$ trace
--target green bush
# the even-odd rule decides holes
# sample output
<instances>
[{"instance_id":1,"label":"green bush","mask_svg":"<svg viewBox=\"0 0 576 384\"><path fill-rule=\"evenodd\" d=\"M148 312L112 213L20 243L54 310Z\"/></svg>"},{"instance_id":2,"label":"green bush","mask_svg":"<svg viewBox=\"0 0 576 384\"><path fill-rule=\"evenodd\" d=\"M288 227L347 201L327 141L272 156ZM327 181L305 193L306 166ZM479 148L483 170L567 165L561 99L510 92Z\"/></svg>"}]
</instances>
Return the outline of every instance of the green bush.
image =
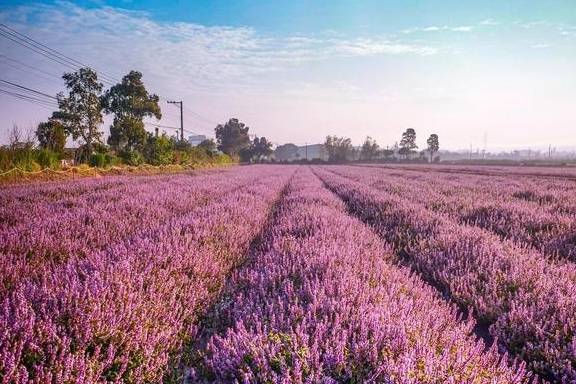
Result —
<instances>
[{"instance_id":1,"label":"green bush","mask_svg":"<svg viewBox=\"0 0 576 384\"><path fill-rule=\"evenodd\" d=\"M54 169L59 168L60 162L59 157L57 153L48 149L40 149L36 151L35 156L36 162L43 168L50 168Z\"/></svg>"},{"instance_id":2,"label":"green bush","mask_svg":"<svg viewBox=\"0 0 576 384\"><path fill-rule=\"evenodd\" d=\"M144 158L142 154L138 151L124 151L121 153L121 157L124 162L125 163L129 165L136 166L140 165L144 163Z\"/></svg>"},{"instance_id":3,"label":"green bush","mask_svg":"<svg viewBox=\"0 0 576 384\"><path fill-rule=\"evenodd\" d=\"M117 165L121 163L121 159L118 157L110 153L103 153L97 152L92 154L89 160L89 165L96 167L103 168L112 166Z\"/></svg>"},{"instance_id":4,"label":"green bush","mask_svg":"<svg viewBox=\"0 0 576 384\"><path fill-rule=\"evenodd\" d=\"M27 158L21 158L14 162L14 167L15 167L28 172L33 172L41 170L42 168L34 159L25 157Z\"/></svg>"},{"instance_id":5,"label":"green bush","mask_svg":"<svg viewBox=\"0 0 576 384\"><path fill-rule=\"evenodd\" d=\"M105 155L106 161L106 166L114 166L118 165L122 163L122 159L121 158L110 153L106 153Z\"/></svg>"},{"instance_id":6,"label":"green bush","mask_svg":"<svg viewBox=\"0 0 576 384\"><path fill-rule=\"evenodd\" d=\"M97 152L91 155L88 162L90 166L102 168L106 166L106 158L105 154L104 154Z\"/></svg>"},{"instance_id":7,"label":"green bush","mask_svg":"<svg viewBox=\"0 0 576 384\"><path fill-rule=\"evenodd\" d=\"M154 165L166 165L170 164L174 162L174 154L172 150L173 144L169 137L164 134L158 137L152 136L148 138L144 148L144 156L147 163Z\"/></svg>"}]
</instances>

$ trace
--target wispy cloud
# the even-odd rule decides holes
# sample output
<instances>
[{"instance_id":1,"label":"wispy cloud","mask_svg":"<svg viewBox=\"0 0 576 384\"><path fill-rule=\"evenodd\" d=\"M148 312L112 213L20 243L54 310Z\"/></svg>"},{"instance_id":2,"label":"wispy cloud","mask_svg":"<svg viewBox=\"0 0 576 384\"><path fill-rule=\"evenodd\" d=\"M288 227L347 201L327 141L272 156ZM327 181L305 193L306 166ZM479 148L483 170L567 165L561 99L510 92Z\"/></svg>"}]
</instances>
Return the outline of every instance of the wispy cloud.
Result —
<instances>
[{"instance_id":1,"label":"wispy cloud","mask_svg":"<svg viewBox=\"0 0 576 384\"><path fill-rule=\"evenodd\" d=\"M476 26L466 25L456 26L452 26L444 25L440 26L432 25L434 26L420 27L415 27L402 30L402 33L406 34L410 34L420 32L440 32L444 31L455 32L470 32L474 30Z\"/></svg>"},{"instance_id":2,"label":"wispy cloud","mask_svg":"<svg viewBox=\"0 0 576 384\"><path fill-rule=\"evenodd\" d=\"M538 49L545 49L551 47L551 45L546 43L539 43L531 45L531 48Z\"/></svg>"},{"instance_id":3,"label":"wispy cloud","mask_svg":"<svg viewBox=\"0 0 576 384\"><path fill-rule=\"evenodd\" d=\"M491 18L487 18L489 19L485 19L479 22L478 24L484 26L495 26L500 24L500 23Z\"/></svg>"},{"instance_id":4,"label":"wispy cloud","mask_svg":"<svg viewBox=\"0 0 576 384\"><path fill-rule=\"evenodd\" d=\"M214 85L246 78L260 73L273 71L306 62L328 60L343 57L360 57L380 55L431 55L437 53L437 48L419 43L393 40L385 36L368 38L325 35L303 36L276 36L264 35L249 27L206 26L188 23L162 23L154 21L146 13L129 11L109 7L86 9L67 2L61 2L54 5L27 5L0 13L1 20L66 52L101 63L106 68L115 68L123 73L131 67L143 68L170 77L171 72L181 78L192 78L197 82Z\"/></svg>"}]
</instances>

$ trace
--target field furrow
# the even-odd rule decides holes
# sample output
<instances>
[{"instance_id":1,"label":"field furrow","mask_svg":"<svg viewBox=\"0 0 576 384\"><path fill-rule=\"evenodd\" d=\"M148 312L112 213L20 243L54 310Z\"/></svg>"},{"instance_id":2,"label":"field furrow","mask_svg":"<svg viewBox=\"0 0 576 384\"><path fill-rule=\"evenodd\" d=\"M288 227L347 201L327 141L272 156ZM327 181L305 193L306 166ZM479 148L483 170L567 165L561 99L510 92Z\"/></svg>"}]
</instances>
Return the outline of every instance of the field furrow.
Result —
<instances>
[{"instance_id":1,"label":"field furrow","mask_svg":"<svg viewBox=\"0 0 576 384\"><path fill-rule=\"evenodd\" d=\"M204 332L212 334L208 342L197 351L190 382L266 382L325 383L348 382L409 383L436 382L467 383L513 383L528 382L528 377L521 365L508 366L506 359L472 335L473 321L462 321L455 307L446 304L435 291L406 269L393 266L391 249L363 223L347 215L345 205L314 176L309 169L303 168L293 180L260 244L245 265L232 275L222 298L205 324Z\"/></svg>"},{"instance_id":2,"label":"field furrow","mask_svg":"<svg viewBox=\"0 0 576 384\"><path fill-rule=\"evenodd\" d=\"M525 360L534 371L560 382L570 383L576 380L576 359L574 335L576 328L576 267L572 264L555 263L544 258L538 253L500 238L482 229L460 224L443 215L436 214L410 201L410 195L401 197L335 174L326 169L314 168L326 185L346 202L349 210L371 226L385 239L394 245L397 253L415 270L463 307L471 307L479 320L491 325L490 331L507 350Z\"/></svg>"},{"instance_id":3,"label":"field furrow","mask_svg":"<svg viewBox=\"0 0 576 384\"><path fill-rule=\"evenodd\" d=\"M291 174L292 169L260 171L250 185L244 186L150 232L146 231L88 257L72 260L38 281L25 282L11 291L1 304L0 325L0 368L3 382L25 383L68 382L157 382L170 373L170 368L179 361L182 346L195 339L197 319L218 294L225 278L243 258L249 245L263 228L270 210Z\"/></svg>"},{"instance_id":4,"label":"field furrow","mask_svg":"<svg viewBox=\"0 0 576 384\"><path fill-rule=\"evenodd\" d=\"M576 260L576 215L550 211L549 207L544 207L532 202L514 198L515 192L508 194L502 191L499 183L480 188L473 180L450 181L439 183L434 176L424 175L417 178L403 178L399 176L391 176L386 172L358 172L358 167L338 167L332 169L333 172L399 196L410 196L411 202L421 204L427 209L448 215L461 223L480 227L493 232L503 238L533 247L549 256L557 256L571 260Z\"/></svg>"},{"instance_id":5,"label":"field furrow","mask_svg":"<svg viewBox=\"0 0 576 384\"><path fill-rule=\"evenodd\" d=\"M125 184L100 193L96 199L83 196L67 196L55 201L51 205L66 206L63 210L53 209L27 224L17 225L0 232L0 299L23 279L36 279L40 276L49 275L53 269L73 259L81 259L137 235L141 232L152 232L169 220L174 220L196 208L208 204L215 199L252 182L263 173L267 172L263 169L247 169L229 176L211 175L194 177L186 176L174 176L171 183L167 180L154 178L147 183L143 178L127 178ZM33 209L28 209L24 215Z\"/></svg>"}]
</instances>

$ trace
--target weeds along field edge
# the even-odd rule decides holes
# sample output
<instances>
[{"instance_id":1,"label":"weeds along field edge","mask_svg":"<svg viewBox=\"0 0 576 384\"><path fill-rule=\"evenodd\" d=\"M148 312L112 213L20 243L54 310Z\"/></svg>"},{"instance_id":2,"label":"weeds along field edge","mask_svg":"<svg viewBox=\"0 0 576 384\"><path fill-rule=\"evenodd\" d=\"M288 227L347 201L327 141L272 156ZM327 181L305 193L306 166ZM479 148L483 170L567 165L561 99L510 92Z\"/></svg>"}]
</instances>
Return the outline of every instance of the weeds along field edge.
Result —
<instances>
[{"instance_id":1,"label":"weeds along field edge","mask_svg":"<svg viewBox=\"0 0 576 384\"><path fill-rule=\"evenodd\" d=\"M576 353L574 336L576 328L576 267L571 263L557 263L547 259L537 252L516 245L482 229L460 224L444 216L427 210L420 205L410 202L410 196L401 197L367 186L368 182L360 182L335 174L328 168L316 167L315 171L329 188L343 199L351 212L373 227L385 239L393 244L398 255L417 272L442 290L444 294L465 308L470 306L479 320L490 325L490 332L512 354L525 360L533 371L558 382L571 383L576 380Z\"/></svg>"},{"instance_id":2,"label":"weeds along field edge","mask_svg":"<svg viewBox=\"0 0 576 384\"><path fill-rule=\"evenodd\" d=\"M45 278L21 284L7 295L0 308L0 374L3 382L25 383L68 382L159 382L178 360L182 347L195 338L197 318L217 296L224 279L243 258L249 245L262 229L268 215L293 170L273 168L266 171L260 170L253 182L208 204L164 225L157 230L127 239L93 257L68 262Z\"/></svg>"},{"instance_id":3,"label":"weeds along field edge","mask_svg":"<svg viewBox=\"0 0 576 384\"><path fill-rule=\"evenodd\" d=\"M529 382L529 376L521 364L508 365L506 358L474 337L472 333L474 322L460 317L456 308L444 302L437 292L405 268L397 268L390 262L394 257L390 248L369 227L347 214L345 204L324 186L308 168L300 168L280 203L272 224L264 233L262 241L243 267L234 272L203 330L209 339L195 351L196 359L190 370L190 382L293 382L297 383L366 382L392 383L441 382L466 383L514 383Z\"/></svg>"}]
</instances>

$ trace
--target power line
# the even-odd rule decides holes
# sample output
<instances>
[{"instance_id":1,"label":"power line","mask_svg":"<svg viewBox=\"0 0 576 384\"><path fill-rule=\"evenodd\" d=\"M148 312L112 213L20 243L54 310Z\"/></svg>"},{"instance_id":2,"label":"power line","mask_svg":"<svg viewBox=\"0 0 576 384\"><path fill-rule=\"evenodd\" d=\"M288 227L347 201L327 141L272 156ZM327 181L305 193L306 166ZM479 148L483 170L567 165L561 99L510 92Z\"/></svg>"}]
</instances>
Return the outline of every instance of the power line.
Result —
<instances>
[{"instance_id":1,"label":"power line","mask_svg":"<svg viewBox=\"0 0 576 384\"><path fill-rule=\"evenodd\" d=\"M91 68L91 66L87 65L41 43L13 29L2 23L0 23L0 35L14 42L47 58L71 69L76 70L82 67L87 67ZM103 82L113 85L117 79L105 74L104 72L94 70L101 75L100 76Z\"/></svg>"},{"instance_id":2,"label":"power line","mask_svg":"<svg viewBox=\"0 0 576 384\"><path fill-rule=\"evenodd\" d=\"M14 92L0 88L0 93L14 97L14 98L26 101L31 102L40 106L53 110L56 106L52 104L47 101L30 96Z\"/></svg>"},{"instance_id":3,"label":"power line","mask_svg":"<svg viewBox=\"0 0 576 384\"><path fill-rule=\"evenodd\" d=\"M27 98L27 99L36 101L49 105L55 105L55 103L39 97L34 96L27 94L19 93L13 90L0 88L1 91L7 94L12 95L16 97L23 98Z\"/></svg>"},{"instance_id":4,"label":"power line","mask_svg":"<svg viewBox=\"0 0 576 384\"><path fill-rule=\"evenodd\" d=\"M48 51L53 53L55 55L60 57L81 67L93 67L93 66L85 64L77 60L66 55L61 52L47 46L35 40L30 37L11 28L5 24L0 23L0 27L4 27L4 29L7 29L13 33L19 36ZM117 82L119 82L119 80L112 76L102 71L98 71L101 75L101 76L110 80Z\"/></svg>"},{"instance_id":5,"label":"power line","mask_svg":"<svg viewBox=\"0 0 576 384\"><path fill-rule=\"evenodd\" d=\"M146 122L143 124L150 125L155 127L164 128L180 130L180 128L178 127L164 125L158 124L147 122Z\"/></svg>"},{"instance_id":6,"label":"power line","mask_svg":"<svg viewBox=\"0 0 576 384\"><path fill-rule=\"evenodd\" d=\"M17 44L43 56L70 69L77 70L81 67L92 67L42 43L24 34L19 32L3 23L0 23L0 36L8 39ZM181 122L181 131L184 132L183 125L183 115L184 109L188 113L192 115L197 119L204 121L206 123L218 125L218 123L195 112L183 106L182 102L180 114ZM102 71L95 70L100 76L101 80L109 85L114 85L114 82L121 82L118 79ZM2 56L9 60L50 76L56 76L34 67L3 55ZM187 130L185 130L190 133L195 133ZM159 97L163 99L160 95Z\"/></svg>"},{"instance_id":7,"label":"power line","mask_svg":"<svg viewBox=\"0 0 576 384\"><path fill-rule=\"evenodd\" d=\"M36 67L29 65L23 62L7 56L3 54L0 54L0 58L2 58L18 65L15 65L5 61L3 64L7 65L18 70L28 73L27 71L20 67L20 66L28 68L39 73L35 74L40 76L46 79L52 80L56 79L61 80L63 79L58 75L51 73L45 71Z\"/></svg>"},{"instance_id":8,"label":"power line","mask_svg":"<svg viewBox=\"0 0 576 384\"><path fill-rule=\"evenodd\" d=\"M57 99L56 97L40 91L36 90L8 81L0 79L0 82L8 84L11 86L31 92L54 100L58 100Z\"/></svg>"}]
</instances>

